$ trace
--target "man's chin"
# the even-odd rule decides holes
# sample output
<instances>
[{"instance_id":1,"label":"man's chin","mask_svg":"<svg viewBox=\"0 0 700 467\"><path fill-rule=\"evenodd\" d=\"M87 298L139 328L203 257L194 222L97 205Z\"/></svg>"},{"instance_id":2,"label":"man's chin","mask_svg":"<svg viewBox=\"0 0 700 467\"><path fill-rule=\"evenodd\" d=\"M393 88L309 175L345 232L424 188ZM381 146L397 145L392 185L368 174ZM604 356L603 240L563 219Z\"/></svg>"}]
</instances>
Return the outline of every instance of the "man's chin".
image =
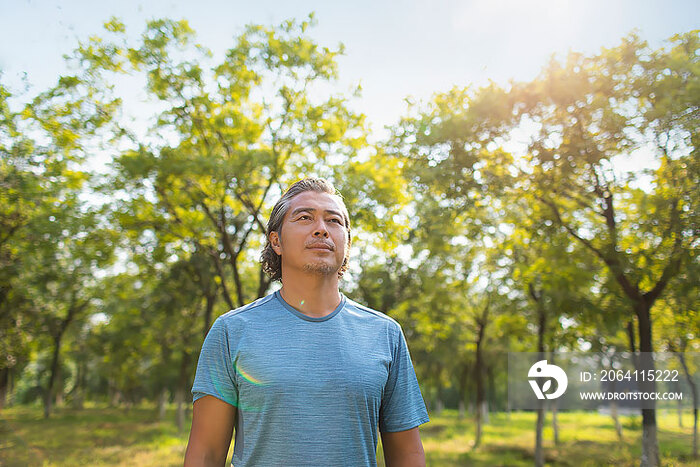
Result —
<instances>
[{"instance_id":1,"label":"man's chin","mask_svg":"<svg viewBox=\"0 0 700 467\"><path fill-rule=\"evenodd\" d=\"M339 267L327 263L321 262L315 263L309 263L305 264L303 268L304 272L322 275L332 275L338 273Z\"/></svg>"}]
</instances>

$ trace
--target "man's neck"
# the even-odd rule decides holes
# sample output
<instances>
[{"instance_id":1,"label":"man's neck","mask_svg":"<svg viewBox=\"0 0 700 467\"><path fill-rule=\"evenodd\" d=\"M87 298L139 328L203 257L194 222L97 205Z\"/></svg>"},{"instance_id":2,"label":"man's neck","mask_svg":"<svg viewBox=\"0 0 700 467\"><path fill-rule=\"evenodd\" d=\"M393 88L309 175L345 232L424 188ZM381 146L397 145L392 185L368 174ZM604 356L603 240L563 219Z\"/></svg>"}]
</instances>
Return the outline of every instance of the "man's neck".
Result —
<instances>
[{"instance_id":1,"label":"man's neck","mask_svg":"<svg viewBox=\"0 0 700 467\"><path fill-rule=\"evenodd\" d=\"M283 299L290 305L305 315L316 318L325 317L334 311L340 303L341 297L339 292L337 275L331 276L327 276L315 274L308 274L298 275L293 275L293 280L282 280L283 287L280 291Z\"/></svg>"}]
</instances>

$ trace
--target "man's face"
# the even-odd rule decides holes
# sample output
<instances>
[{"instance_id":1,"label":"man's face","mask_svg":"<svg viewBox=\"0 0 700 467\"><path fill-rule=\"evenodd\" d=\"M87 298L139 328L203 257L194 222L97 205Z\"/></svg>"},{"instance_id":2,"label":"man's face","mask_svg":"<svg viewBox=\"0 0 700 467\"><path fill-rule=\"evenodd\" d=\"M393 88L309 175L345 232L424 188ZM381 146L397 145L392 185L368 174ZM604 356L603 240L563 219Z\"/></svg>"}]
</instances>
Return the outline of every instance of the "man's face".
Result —
<instances>
[{"instance_id":1,"label":"man's face","mask_svg":"<svg viewBox=\"0 0 700 467\"><path fill-rule=\"evenodd\" d=\"M344 210L337 197L324 193L306 191L292 198L288 210L282 223L281 234L271 231L270 240L273 250L282 257L283 271L294 272L315 273L325 275L336 275L343 263L348 245L347 227L343 215Z\"/></svg>"}]
</instances>

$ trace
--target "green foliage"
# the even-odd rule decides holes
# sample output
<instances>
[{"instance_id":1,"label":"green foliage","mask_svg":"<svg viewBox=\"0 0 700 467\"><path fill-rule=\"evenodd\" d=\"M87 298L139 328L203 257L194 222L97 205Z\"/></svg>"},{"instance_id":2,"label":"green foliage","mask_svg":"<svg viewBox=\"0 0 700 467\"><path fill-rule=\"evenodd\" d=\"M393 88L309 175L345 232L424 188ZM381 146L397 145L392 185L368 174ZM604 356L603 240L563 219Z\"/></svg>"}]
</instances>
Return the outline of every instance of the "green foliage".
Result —
<instances>
[{"instance_id":1,"label":"green foliage","mask_svg":"<svg viewBox=\"0 0 700 467\"><path fill-rule=\"evenodd\" d=\"M307 33L316 22L313 16L275 26L249 25L236 36L223 58L215 59L185 20L154 19L134 38L119 19L110 18L102 34L83 41L69 58L74 73L58 78L55 85L24 103L0 84L0 377L19 375L18 389L28 402L49 388L79 403L83 390L89 399L131 404L169 394L176 399L189 388L202 338L215 317L268 292L271 284L258 265L267 212L287 185L306 175L330 178L344 195L352 220L353 258L346 284L349 295L396 318L403 326L426 399L432 404L457 399L467 403L479 387L491 404L505 406L505 368L496 356L516 351L579 349L611 352L637 345L666 350L697 350L698 244L700 88L698 30L672 37L667 47L653 50L634 34L619 45L590 56L572 52L562 61L552 59L532 82L455 88L409 108L385 142L372 148L364 116L352 110L348 96L325 92L337 80L337 58L345 52L318 44ZM498 418L483 431L489 447L471 454L454 447L448 454L437 443L468 445L467 427L446 417L425 431L429 460L439 463L529 463L531 439L507 431L531 428ZM140 83L157 110L146 136L129 122L115 82L126 76ZM108 173L98 179L85 168L106 147L113 156ZM585 451L585 446L564 436L564 449L551 451L554 464ZM624 163L646 154L656 163L648 170L623 170ZM638 454L627 444L618 457L600 451L600 459L624 464ZM477 361L490 381L477 383ZM503 450L497 448L501 438L511 439ZM662 446L676 446L677 440L662 440Z\"/></svg>"},{"instance_id":2,"label":"green foliage","mask_svg":"<svg viewBox=\"0 0 700 467\"><path fill-rule=\"evenodd\" d=\"M85 156L86 147L98 137L98 130L109 123L115 102L104 101L101 95L77 77L62 77L53 88L39 95L19 112L10 111L11 94L0 85L0 108L3 116L0 128L0 230L0 334L2 338L0 371L19 369L27 362L31 345L57 345L71 321L85 318L91 298L94 272L108 266L112 260L113 232L103 224L104 219L98 208L86 206L81 197L85 183L90 177L79 165Z\"/></svg>"}]
</instances>

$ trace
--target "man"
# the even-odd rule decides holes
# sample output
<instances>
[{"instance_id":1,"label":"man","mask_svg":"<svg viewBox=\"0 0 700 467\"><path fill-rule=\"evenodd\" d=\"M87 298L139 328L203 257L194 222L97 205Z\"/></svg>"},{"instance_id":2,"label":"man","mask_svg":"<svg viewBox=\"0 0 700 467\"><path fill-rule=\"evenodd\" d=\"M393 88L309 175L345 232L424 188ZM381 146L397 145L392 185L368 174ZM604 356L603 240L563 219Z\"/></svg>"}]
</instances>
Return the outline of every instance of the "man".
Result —
<instances>
[{"instance_id":1,"label":"man","mask_svg":"<svg viewBox=\"0 0 700 467\"><path fill-rule=\"evenodd\" d=\"M350 239L350 227L347 209L333 186L323 179L304 179L291 186L273 208L267 228L267 242L261 258L265 271L283 284L280 290L221 316L215 321L203 345L192 390L194 401L192 425L184 466L224 465L235 424L236 430L233 460L234 466L376 466L377 427L381 433L386 466L425 466L425 461L418 426L429 421L401 328L390 318L344 297L339 291L339 279L347 268Z\"/></svg>"}]
</instances>

